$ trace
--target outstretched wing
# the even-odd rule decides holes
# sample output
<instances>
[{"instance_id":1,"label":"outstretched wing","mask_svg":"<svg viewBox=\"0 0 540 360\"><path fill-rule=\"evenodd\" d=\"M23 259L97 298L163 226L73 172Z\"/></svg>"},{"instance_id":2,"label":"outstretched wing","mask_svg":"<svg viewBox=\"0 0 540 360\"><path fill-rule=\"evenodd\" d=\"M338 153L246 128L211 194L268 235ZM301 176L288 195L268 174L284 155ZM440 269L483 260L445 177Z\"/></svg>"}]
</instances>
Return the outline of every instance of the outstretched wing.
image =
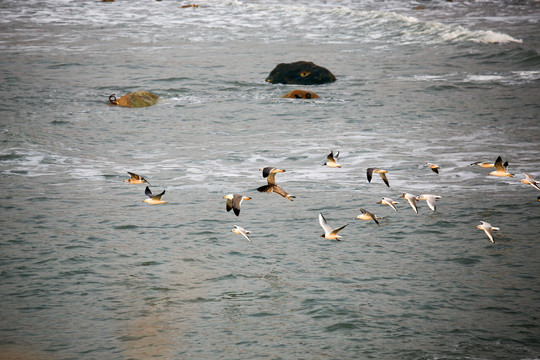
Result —
<instances>
[{"instance_id":1,"label":"outstretched wing","mask_svg":"<svg viewBox=\"0 0 540 360\"><path fill-rule=\"evenodd\" d=\"M380 173L380 175L383 180L388 187L390 187L389 182L387 178L385 173Z\"/></svg>"},{"instance_id":2,"label":"outstretched wing","mask_svg":"<svg viewBox=\"0 0 540 360\"><path fill-rule=\"evenodd\" d=\"M372 168L368 168L367 171L367 178L368 182L371 182L373 173L373 171L376 169Z\"/></svg>"},{"instance_id":3,"label":"outstretched wing","mask_svg":"<svg viewBox=\"0 0 540 360\"><path fill-rule=\"evenodd\" d=\"M328 225L326 220L322 214L323 213L319 213L319 221L320 225L323 229L325 233L331 233L332 231L331 227Z\"/></svg>"},{"instance_id":4,"label":"outstretched wing","mask_svg":"<svg viewBox=\"0 0 540 360\"><path fill-rule=\"evenodd\" d=\"M503 164L501 156L498 156L498 157L494 163L497 171L501 171L505 172L506 170L505 165ZM506 166L508 166L508 164L506 161Z\"/></svg>"},{"instance_id":5,"label":"outstretched wing","mask_svg":"<svg viewBox=\"0 0 540 360\"><path fill-rule=\"evenodd\" d=\"M347 226L348 224L345 225L331 231L332 234L336 234L341 230Z\"/></svg>"},{"instance_id":6,"label":"outstretched wing","mask_svg":"<svg viewBox=\"0 0 540 360\"><path fill-rule=\"evenodd\" d=\"M148 197L153 198L154 196L152 192L151 191L148 186L146 186L145 191L145 193Z\"/></svg>"},{"instance_id":7,"label":"outstretched wing","mask_svg":"<svg viewBox=\"0 0 540 360\"><path fill-rule=\"evenodd\" d=\"M161 193L153 196L153 199L157 200L161 200L161 197L165 194L165 190L164 189Z\"/></svg>"}]
</instances>

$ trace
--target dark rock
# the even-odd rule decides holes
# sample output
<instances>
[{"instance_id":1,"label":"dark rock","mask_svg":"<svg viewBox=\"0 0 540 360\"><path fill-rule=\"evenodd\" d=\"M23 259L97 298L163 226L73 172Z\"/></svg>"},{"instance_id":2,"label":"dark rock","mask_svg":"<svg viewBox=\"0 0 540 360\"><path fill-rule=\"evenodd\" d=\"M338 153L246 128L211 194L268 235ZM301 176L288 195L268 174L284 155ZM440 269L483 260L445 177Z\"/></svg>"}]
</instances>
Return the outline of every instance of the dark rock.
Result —
<instances>
[{"instance_id":1,"label":"dark rock","mask_svg":"<svg viewBox=\"0 0 540 360\"><path fill-rule=\"evenodd\" d=\"M292 63L280 63L272 70L266 80L268 82L273 83L290 84L311 85L328 83L336 80L335 76L327 69L317 65L312 62L300 61Z\"/></svg>"}]
</instances>

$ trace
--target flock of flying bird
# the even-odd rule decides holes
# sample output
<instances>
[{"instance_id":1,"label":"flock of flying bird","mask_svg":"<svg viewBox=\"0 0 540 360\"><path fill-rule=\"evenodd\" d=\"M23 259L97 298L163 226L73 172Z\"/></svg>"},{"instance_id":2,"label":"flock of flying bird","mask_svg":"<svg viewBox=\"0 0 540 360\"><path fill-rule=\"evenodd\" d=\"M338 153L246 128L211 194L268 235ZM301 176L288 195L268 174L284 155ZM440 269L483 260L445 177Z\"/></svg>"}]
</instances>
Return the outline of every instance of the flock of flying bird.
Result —
<instances>
[{"instance_id":1,"label":"flock of flying bird","mask_svg":"<svg viewBox=\"0 0 540 360\"><path fill-rule=\"evenodd\" d=\"M284 173L285 170L269 166L259 169L262 173L263 178L267 179L267 184L259 187L257 191L269 193L273 192L293 202L295 197L282 189L276 182L275 177L277 173ZM142 201L151 204L167 204L161 198L165 194L165 190L158 194L153 194L149 187L150 183L143 177L133 172L127 172L131 177L123 181L133 184L148 184L145 189L145 193L148 198ZM441 196L429 194L414 195L410 193L403 193L400 197L406 200L416 214L418 213L417 202L421 200L425 201L431 210L436 211L436 202ZM469 165L496 169L487 175L501 177L514 177L515 175L508 172L508 161L503 163L500 155L494 163L482 162L476 162ZM233 210L235 215L239 217L241 205L244 200L251 200L251 197L236 193L223 196L226 200L226 212ZM320 236L327 239L339 241L341 236L337 233L347 226L347 224L338 228L330 227L322 213L319 213L319 223L325 232ZM387 175L388 171L377 168L368 168L366 172L368 183L372 181L374 173L379 175L385 184L390 187ZM492 232L501 230L482 220L476 228L484 231L490 241L494 242ZM361 208L361 214L355 218L368 221L372 220L379 226L379 218L373 213ZM341 168L337 161L339 154L331 151L323 165L334 168ZM540 191L540 183L527 173L523 173L525 178L519 181L531 186ZM235 224L232 232L242 235L250 242L249 231ZM389 205L395 212L397 202L384 196L377 204ZM430 163L425 163L434 173L439 174L440 166ZM540 202L540 196L536 199Z\"/></svg>"}]
</instances>

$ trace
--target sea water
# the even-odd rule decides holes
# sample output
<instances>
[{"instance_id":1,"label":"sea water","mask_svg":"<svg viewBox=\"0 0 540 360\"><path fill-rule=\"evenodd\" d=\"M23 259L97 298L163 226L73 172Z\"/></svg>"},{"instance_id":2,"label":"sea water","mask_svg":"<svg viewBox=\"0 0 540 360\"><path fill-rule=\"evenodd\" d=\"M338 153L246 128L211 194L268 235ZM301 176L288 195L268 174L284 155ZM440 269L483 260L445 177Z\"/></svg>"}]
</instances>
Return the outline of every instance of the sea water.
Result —
<instances>
[{"instance_id":1,"label":"sea water","mask_svg":"<svg viewBox=\"0 0 540 360\"><path fill-rule=\"evenodd\" d=\"M539 191L520 182L526 172L540 179L540 3L536 1L297 1L293 2L204 0L195 8L181 8L178 1L3 1L0 5L0 174L2 181L0 207L0 359L537 359L540 355ZM276 64L301 60L312 61L331 70L338 81L320 86L274 85L263 81ZM160 96L159 104L138 110L108 106L108 96L147 90ZM259 170L267 165L287 170L275 178L295 201L255 190L266 183ZM164 205L146 205L145 185L127 184L128 170L146 177L154 194L165 190ZM489 177L490 170L469 165L477 161L493 162L500 155L516 177ZM399 196L404 193L441 195L434 212L421 200L418 214ZM341 242L324 240L317 214L323 213L331 227L344 226ZM225 210L224 194L240 193L253 199L243 202L239 218ZM280 98L296 87L317 93L321 98L309 101ZM389 188L377 174L368 184L365 170L370 167L388 169ZM477 226L482 220L500 228L492 243ZM322 166L331 150L340 152L341 169ZM380 217L380 224L354 219L363 207ZM383 196L399 201L398 212L377 203ZM230 231L235 224L250 230L252 242ZM442 167L438 175L423 165L429 161Z\"/></svg>"}]
</instances>

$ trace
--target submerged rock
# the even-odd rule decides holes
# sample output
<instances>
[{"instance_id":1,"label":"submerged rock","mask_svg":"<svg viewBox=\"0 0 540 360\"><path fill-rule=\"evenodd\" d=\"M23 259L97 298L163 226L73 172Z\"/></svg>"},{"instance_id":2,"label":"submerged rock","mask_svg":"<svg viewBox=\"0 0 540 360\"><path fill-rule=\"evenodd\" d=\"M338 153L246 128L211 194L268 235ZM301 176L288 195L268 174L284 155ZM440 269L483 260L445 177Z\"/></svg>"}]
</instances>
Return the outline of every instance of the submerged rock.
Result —
<instances>
[{"instance_id":1,"label":"submerged rock","mask_svg":"<svg viewBox=\"0 0 540 360\"><path fill-rule=\"evenodd\" d=\"M282 96L282 98L286 98L305 99L312 99L319 98L319 97L316 93L309 91L304 90L296 89Z\"/></svg>"},{"instance_id":2,"label":"submerged rock","mask_svg":"<svg viewBox=\"0 0 540 360\"><path fill-rule=\"evenodd\" d=\"M156 104L159 98L158 96L147 91L136 91L138 92L129 93L117 99L116 98L115 94L113 94L109 97L110 105L115 105L134 108L151 106Z\"/></svg>"},{"instance_id":3,"label":"submerged rock","mask_svg":"<svg viewBox=\"0 0 540 360\"><path fill-rule=\"evenodd\" d=\"M327 69L317 65L312 62L300 61L292 63L280 63L272 70L266 79L266 82L274 83L289 84L311 85L328 83L336 80L335 76Z\"/></svg>"}]
</instances>

